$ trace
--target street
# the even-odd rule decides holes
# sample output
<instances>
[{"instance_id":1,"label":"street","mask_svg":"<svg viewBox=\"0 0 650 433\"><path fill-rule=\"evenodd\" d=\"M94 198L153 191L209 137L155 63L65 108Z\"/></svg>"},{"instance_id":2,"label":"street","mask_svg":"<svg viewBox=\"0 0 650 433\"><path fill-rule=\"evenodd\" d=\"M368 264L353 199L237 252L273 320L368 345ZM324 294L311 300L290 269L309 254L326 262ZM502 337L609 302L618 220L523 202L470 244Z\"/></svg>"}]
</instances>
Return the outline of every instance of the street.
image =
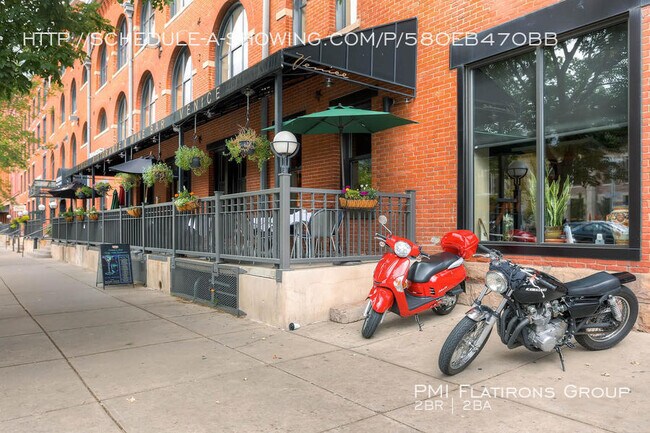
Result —
<instances>
[{"instance_id":1,"label":"street","mask_svg":"<svg viewBox=\"0 0 650 433\"><path fill-rule=\"evenodd\" d=\"M534 353L521 348L509 351L494 332L485 349L466 371L454 377L445 377L437 368L437 356L444 339L466 310L461 304L450 316L423 315L423 332L419 332L414 320L388 316L370 341L360 337L361 322L344 325L325 321L288 332L188 302L143 287L95 289L95 274L51 259L34 260L4 250L0 252L0 432L221 432L435 432L439 431L526 432L568 431L577 432L640 432L648 426L650 335L634 331L612 351L588 352L581 348L565 349L566 372L562 371L556 353Z\"/></svg>"}]
</instances>

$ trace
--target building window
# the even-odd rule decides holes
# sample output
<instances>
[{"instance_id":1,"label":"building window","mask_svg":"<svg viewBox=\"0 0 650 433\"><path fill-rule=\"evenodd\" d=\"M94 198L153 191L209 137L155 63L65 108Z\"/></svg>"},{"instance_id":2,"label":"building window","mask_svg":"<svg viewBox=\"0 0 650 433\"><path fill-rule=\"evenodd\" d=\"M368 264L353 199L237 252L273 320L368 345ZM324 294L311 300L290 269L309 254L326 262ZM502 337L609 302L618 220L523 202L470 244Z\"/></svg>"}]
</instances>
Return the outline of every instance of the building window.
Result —
<instances>
[{"instance_id":1,"label":"building window","mask_svg":"<svg viewBox=\"0 0 650 433\"><path fill-rule=\"evenodd\" d=\"M62 169L66 167L66 159L65 146L63 143L61 146L61 154L60 152L61 158L61 167Z\"/></svg>"},{"instance_id":2,"label":"building window","mask_svg":"<svg viewBox=\"0 0 650 433\"><path fill-rule=\"evenodd\" d=\"M47 175L46 171L47 165L47 158L45 154L42 159L42 175L43 179L47 179Z\"/></svg>"},{"instance_id":3,"label":"building window","mask_svg":"<svg viewBox=\"0 0 650 433\"><path fill-rule=\"evenodd\" d=\"M107 123L106 114L104 109L103 108L100 112L98 119L98 133L100 133L106 130L107 128Z\"/></svg>"},{"instance_id":4,"label":"building window","mask_svg":"<svg viewBox=\"0 0 650 433\"><path fill-rule=\"evenodd\" d=\"M126 19L122 18L118 24L118 30L117 53L117 68L118 70L124 66L127 62L127 50L129 38Z\"/></svg>"},{"instance_id":5,"label":"building window","mask_svg":"<svg viewBox=\"0 0 650 433\"><path fill-rule=\"evenodd\" d=\"M73 134L70 142L71 152L72 157L71 166L74 167L77 165L77 151L76 136L74 135Z\"/></svg>"},{"instance_id":6,"label":"building window","mask_svg":"<svg viewBox=\"0 0 650 433\"><path fill-rule=\"evenodd\" d=\"M367 186L372 186L371 143L371 134L346 134L344 137L347 149L347 160L345 166L347 172L345 177L346 181L346 186L357 189L362 185Z\"/></svg>"},{"instance_id":7,"label":"building window","mask_svg":"<svg viewBox=\"0 0 650 433\"><path fill-rule=\"evenodd\" d=\"M145 128L155 122L155 104L154 85L152 77L148 76L145 82L142 90L141 101L141 129Z\"/></svg>"},{"instance_id":8,"label":"building window","mask_svg":"<svg viewBox=\"0 0 650 433\"><path fill-rule=\"evenodd\" d=\"M50 116L51 134L54 134L55 130L55 111L53 106L51 107Z\"/></svg>"},{"instance_id":9,"label":"building window","mask_svg":"<svg viewBox=\"0 0 650 433\"><path fill-rule=\"evenodd\" d=\"M99 87L103 86L107 81L107 77L108 73L107 68L108 68L107 55L106 45L105 44L100 47L99 59L100 65L99 71L100 73Z\"/></svg>"},{"instance_id":10,"label":"building window","mask_svg":"<svg viewBox=\"0 0 650 433\"><path fill-rule=\"evenodd\" d=\"M141 44L146 45L153 41L155 37L155 14L150 1L145 1L142 5L141 15L140 22Z\"/></svg>"},{"instance_id":11,"label":"building window","mask_svg":"<svg viewBox=\"0 0 650 433\"><path fill-rule=\"evenodd\" d=\"M471 125L470 145L473 150L473 227L483 241L543 243L558 245L579 244L629 246L629 228L628 207L630 203L630 156L628 129L628 23L622 23L562 40L554 47L544 47L469 70Z\"/></svg>"},{"instance_id":12,"label":"building window","mask_svg":"<svg viewBox=\"0 0 650 433\"><path fill-rule=\"evenodd\" d=\"M71 114L75 114L77 111L77 97L76 86L76 82L77 81L73 80L71 86L70 94L71 104Z\"/></svg>"},{"instance_id":13,"label":"building window","mask_svg":"<svg viewBox=\"0 0 650 433\"><path fill-rule=\"evenodd\" d=\"M353 24L357 21L357 0L334 0L336 7L336 31L340 30Z\"/></svg>"},{"instance_id":14,"label":"building window","mask_svg":"<svg viewBox=\"0 0 650 433\"><path fill-rule=\"evenodd\" d=\"M83 65L82 76L82 85L87 83L88 79L88 67L84 66Z\"/></svg>"},{"instance_id":15,"label":"building window","mask_svg":"<svg viewBox=\"0 0 650 433\"><path fill-rule=\"evenodd\" d=\"M42 120L43 130L42 128L43 134L43 144L46 145L47 143L47 118L45 115Z\"/></svg>"},{"instance_id":16,"label":"building window","mask_svg":"<svg viewBox=\"0 0 650 433\"><path fill-rule=\"evenodd\" d=\"M239 3L230 10L221 28L219 35L219 44L217 44L218 73L217 84L221 83L240 73L248 67L248 33L247 18L245 10Z\"/></svg>"},{"instance_id":17,"label":"building window","mask_svg":"<svg viewBox=\"0 0 650 433\"><path fill-rule=\"evenodd\" d=\"M176 60L173 71L173 80L172 85L173 89L172 102L172 110L174 111L179 109L192 101L192 60L188 48L183 48Z\"/></svg>"},{"instance_id":18,"label":"building window","mask_svg":"<svg viewBox=\"0 0 650 433\"><path fill-rule=\"evenodd\" d=\"M88 143L88 126L87 122L85 122L82 129L82 145L87 145Z\"/></svg>"},{"instance_id":19,"label":"building window","mask_svg":"<svg viewBox=\"0 0 650 433\"><path fill-rule=\"evenodd\" d=\"M173 17L176 15L192 1L190 0L173 0L170 4L170 16Z\"/></svg>"},{"instance_id":20,"label":"building window","mask_svg":"<svg viewBox=\"0 0 650 433\"><path fill-rule=\"evenodd\" d=\"M63 124L65 121L66 116L65 107L65 98L62 94L60 102L60 124Z\"/></svg>"},{"instance_id":21,"label":"building window","mask_svg":"<svg viewBox=\"0 0 650 433\"><path fill-rule=\"evenodd\" d=\"M294 45L301 44L305 43L306 27L306 12L307 0L293 0L293 31L294 37L293 41Z\"/></svg>"},{"instance_id":22,"label":"building window","mask_svg":"<svg viewBox=\"0 0 650 433\"><path fill-rule=\"evenodd\" d=\"M41 142L41 128L40 124L38 125L37 126L37 135L36 140L37 138L37 142L40 146Z\"/></svg>"},{"instance_id":23,"label":"building window","mask_svg":"<svg viewBox=\"0 0 650 433\"><path fill-rule=\"evenodd\" d=\"M56 179L55 168L55 162L54 155L53 151L50 155L50 173L51 179Z\"/></svg>"},{"instance_id":24,"label":"building window","mask_svg":"<svg viewBox=\"0 0 650 433\"><path fill-rule=\"evenodd\" d=\"M118 100L117 126L117 141L119 142L124 140L127 136L127 107L126 98L122 94Z\"/></svg>"}]
</instances>

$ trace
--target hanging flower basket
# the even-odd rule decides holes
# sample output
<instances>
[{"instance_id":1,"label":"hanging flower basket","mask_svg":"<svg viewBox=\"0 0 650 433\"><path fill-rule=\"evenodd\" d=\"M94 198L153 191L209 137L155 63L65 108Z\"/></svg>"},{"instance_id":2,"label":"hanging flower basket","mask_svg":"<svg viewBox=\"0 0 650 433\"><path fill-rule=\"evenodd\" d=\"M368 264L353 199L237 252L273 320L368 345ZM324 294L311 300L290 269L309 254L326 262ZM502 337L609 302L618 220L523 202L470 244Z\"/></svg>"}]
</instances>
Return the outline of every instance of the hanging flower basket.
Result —
<instances>
[{"instance_id":1,"label":"hanging flower basket","mask_svg":"<svg viewBox=\"0 0 650 433\"><path fill-rule=\"evenodd\" d=\"M175 195L174 204L176 208L179 212L189 212L197 210L200 206L199 199L193 192L188 191L185 187L181 192Z\"/></svg>"},{"instance_id":2,"label":"hanging flower basket","mask_svg":"<svg viewBox=\"0 0 650 433\"><path fill-rule=\"evenodd\" d=\"M127 214L135 218L140 218L142 214L142 209L139 207L131 207L126 210Z\"/></svg>"},{"instance_id":3,"label":"hanging flower basket","mask_svg":"<svg viewBox=\"0 0 650 433\"><path fill-rule=\"evenodd\" d=\"M177 205L176 207L179 212L189 212L197 210L199 207L199 202L197 201L192 201L194 202L189 202L183 205Z\"/></svg>"},{"instance_id":4,"label":"hanging flower basket","mask_svg":"<svg viewBox=\"0 0 650 433\"><path fill-rule=\"evenodd\" d=\"M99 219L99 214L97 213L89 213L88 216L89 220L96 221Z\"/></svg>"},{"instance_id":5,"label":"hanging flower basket","mask_svg":"<svg viewBox=\"0 0 650 433\"><path fill-rule=\"evenodd\" d=\"M365 210L374 209L377 205L379 200L375 199L347 199L343 197L339 197L339 206L344 209L367 209Z\"/></svg>"},{"instance_id":6,"label":"hanging flower basket","mask_svg":"<svg viewBox=\"0 0 650 433\"><path fill-rule=\"evenodd\" d=\"M74 216L66 216L64 217L66 222L68 223L72 223L74 220Z\"/></svg>"}]
</instances>

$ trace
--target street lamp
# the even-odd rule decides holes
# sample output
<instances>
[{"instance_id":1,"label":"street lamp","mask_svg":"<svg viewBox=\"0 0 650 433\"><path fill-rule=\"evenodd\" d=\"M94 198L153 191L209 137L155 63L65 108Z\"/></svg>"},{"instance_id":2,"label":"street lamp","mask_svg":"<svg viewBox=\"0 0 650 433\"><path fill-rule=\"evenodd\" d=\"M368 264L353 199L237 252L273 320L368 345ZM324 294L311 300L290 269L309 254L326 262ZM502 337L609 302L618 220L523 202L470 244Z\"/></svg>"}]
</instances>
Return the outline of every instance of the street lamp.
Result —
<instances>
[{"instance_id":1,"label":"street lamp","mask_svg":"<svg viewBox=\"0 0 650 433\"><path fill-rule=\"evenodd\" d=\"M56 200L52 200L49 202L50 214L50 219L52 220L54 217L55 209L57 208L58 204Z\"/></svg>"},{"instance_id":2,"label":"street lamp","mask_svg":"<svg viewBox=\"0 0 650 433\"><path fill-rule=\"evenodd\" d=\"M280 170L280 174L289 174L289 160L298 152L299 144L295 135L288 131L281 131L277 134L276 134L272 143L272 151L279 160Z\"/></svg>"},{"instance_id":3,"label":"street lamp","mask_svg":"<svg viewBox=\"0 0 650 433\"><path fill-rule=\"evenodd\" d=\"M39 204L38 209L38 210L42 212L43 211L47 208L46 207L44 204Z\"/></svg>"},{"instance_id":4,"label":"street lamp","mask_svg":"<svg viewBox=\"0 0 650 433\"><path fill-rule=\"evenodd\" d=\"M513 180L514 184L514 189L515 211L514 220L516 223L516 228L519 229L521 228L521 212L520 193L521 179L526 176L528 169L527 165L523 161L519 160L515 160L510 163L506 171L507 175Z\"/></svg>"}]
</instances>

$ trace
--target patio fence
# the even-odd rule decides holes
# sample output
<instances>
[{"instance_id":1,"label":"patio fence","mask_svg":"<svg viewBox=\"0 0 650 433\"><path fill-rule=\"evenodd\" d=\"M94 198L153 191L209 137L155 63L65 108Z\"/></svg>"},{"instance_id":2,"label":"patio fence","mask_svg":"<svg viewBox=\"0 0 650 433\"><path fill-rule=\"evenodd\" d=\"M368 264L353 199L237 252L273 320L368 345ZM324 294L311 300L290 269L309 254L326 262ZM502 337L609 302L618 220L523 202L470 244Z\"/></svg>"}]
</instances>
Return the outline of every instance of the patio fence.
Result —
<instances>
[{"instance_id":1,"label":"patio fence","mask_svg":"<svg viewBox=\"0 0 650 433\"><path fill-rule=\"evenodd\" d=\"M290 188L286 183L279 188L225 195L219 192L213 196L201 199L199 208L191 212L179 212L172 203L139 206L141 216L133 217L124 209L100 211L98 220L85 219L68 222L63 218L54 218L52 222L52 239L59 242L93 245L104 243L126 243L143 252L208 259L215 262L270 263L287 270L291 263L338 262L376 259L383 253L373 235L382 230L377 219L380 214L387 215L389 228L397 234L414 239L415 217L415 191L399 194L380 193L376 207L369 210L350 210L341 208L339 200L341 192L337 190Z\"/></svg>"}]
</instances>

